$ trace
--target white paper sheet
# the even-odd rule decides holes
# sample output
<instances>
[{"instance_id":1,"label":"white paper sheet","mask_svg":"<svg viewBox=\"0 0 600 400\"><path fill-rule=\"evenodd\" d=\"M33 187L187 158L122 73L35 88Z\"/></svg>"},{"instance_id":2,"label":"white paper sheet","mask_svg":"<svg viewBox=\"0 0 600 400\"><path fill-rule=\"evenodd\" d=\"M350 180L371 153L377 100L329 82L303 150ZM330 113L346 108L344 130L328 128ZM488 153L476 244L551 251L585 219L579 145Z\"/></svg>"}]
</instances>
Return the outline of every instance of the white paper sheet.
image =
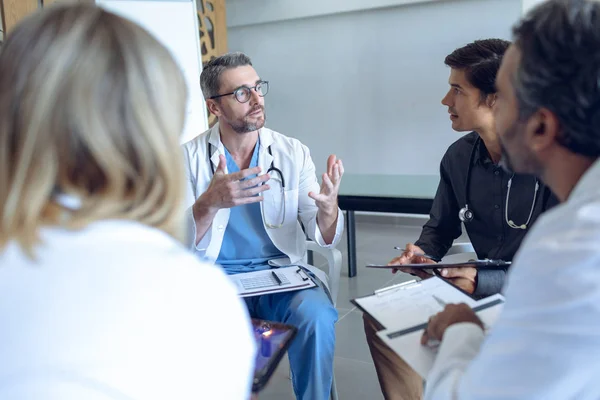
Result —
<instances>
[{"instance_id":1,"label":"white paper sheet","mask_svg":"<svg viewBox=\"0 0 600 400\"><path fill-rule=\"evenodd\" d=\"M476 301L438 277L433 277L422 281L388 290L366 297L358 298L354 300L360 307L386 328L393 326L411 326L426 322L431 315L441 311L444 307L438 303L434 295L446 303L465 303L472 307Z\"/></svg>"},{"instance_id":2,"label":"white paper sheet","mask_svg":"<svg viewBox=\"0 0 600 400\"><path fill-rule=\"evenodd\" d=\"M435 359L436 351L426 346L421 345L420 341L424 330L420 325L414 326L403 324L398 324L376 334L384 341L384 342L416 371L420 375L425 379L433 365ZM489 307L476 312L478 316L483 322L487 329L491 329L500 314L504 304L504 296L497 294L474 303L473 308L489 306ZM416 329L410 333L402 334L402 331L410 330Z\"/></svg>"}]
</instances>

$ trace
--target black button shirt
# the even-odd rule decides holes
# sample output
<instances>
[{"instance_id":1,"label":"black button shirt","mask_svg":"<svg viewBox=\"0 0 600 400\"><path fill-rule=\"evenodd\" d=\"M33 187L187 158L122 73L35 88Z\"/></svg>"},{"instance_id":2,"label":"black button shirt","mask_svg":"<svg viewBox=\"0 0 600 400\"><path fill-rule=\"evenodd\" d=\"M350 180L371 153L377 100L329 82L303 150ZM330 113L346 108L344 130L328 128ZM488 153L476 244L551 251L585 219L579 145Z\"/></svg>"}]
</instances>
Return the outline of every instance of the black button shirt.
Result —
<instances>
[{"instance_id":1,"label":"black button shirt","mask_svg":"<svg viewBox=\"0 0 600 400\"><path fill-rule=\"evenodd\" d=\"M558 200L546 186L541 183L534 204L535 178L528 175L508 174L499 166L493 163L482 140L478 140L478 134L473 132L464 136L449 147L441 162L440 171L440 181L430 214L430 219L423 228L420 239L415 243L427 253L442 259L454 241L462 232L459 212L467 202L474 215L473 220L464 224L470 239L479 258L500 259L511 262L527 232L542 212L557 204ZM508 219L519 225L526 224L533 205L533 214L526 230L510 228L506 221L505 213L507 198L508 182L512 175L512 183L508 200ZM479 271L478 288L476 293L490 289L492 293L501 290L497 283L493 284L494 288L486 288L488 282L482 282L483 271ZM466 187L470 158L474 146L476 146L473 156L469 188ZM485 271L491 276L494 271ZM468 200L466 195L468 189Z\"/></svg>"}]
</instances>

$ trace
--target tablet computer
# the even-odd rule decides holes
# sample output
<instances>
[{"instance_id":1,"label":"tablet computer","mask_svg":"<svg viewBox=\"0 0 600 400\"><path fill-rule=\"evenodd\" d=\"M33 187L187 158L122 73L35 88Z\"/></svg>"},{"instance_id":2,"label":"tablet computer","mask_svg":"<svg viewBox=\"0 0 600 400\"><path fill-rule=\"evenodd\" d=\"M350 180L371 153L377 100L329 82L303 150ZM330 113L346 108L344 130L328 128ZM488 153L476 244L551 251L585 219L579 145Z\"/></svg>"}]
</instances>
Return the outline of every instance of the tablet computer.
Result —
<instances>
[{"instance_id":1,"label":"tablet computer","mask_svg":"<svg viewBox=\"0 0 600 400\"><path fill-rule=\"evenodd\" d=\"M255 368L252 388L252 392L256 393L263 389L271 377L293 340L297 333L297 329L293 326L275 322L256 319L252 319L253 328L257 351L255 362Z\"/></svg>"}]
</instances>

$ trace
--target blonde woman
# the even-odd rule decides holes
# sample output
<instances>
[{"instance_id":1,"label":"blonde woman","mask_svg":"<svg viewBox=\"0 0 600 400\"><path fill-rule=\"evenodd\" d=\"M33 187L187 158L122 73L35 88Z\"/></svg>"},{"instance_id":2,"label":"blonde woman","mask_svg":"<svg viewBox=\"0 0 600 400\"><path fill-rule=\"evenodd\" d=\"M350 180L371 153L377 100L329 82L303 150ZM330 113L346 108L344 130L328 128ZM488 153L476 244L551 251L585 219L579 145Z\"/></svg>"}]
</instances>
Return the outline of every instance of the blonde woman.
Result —
<instances>
[{"instance_id":1,"label":"blonde woman","mask_svg":"<svg viewBox=\"0 0 600 400\"><path fill-rule=\"evenodd\" d=\"M179 242L182 238L184 176L178 138L183 126L186 92L182 76L167 50L145 31L134 24L94 6L52 7L25 20L7 37L0 56L0 399L248 399L255 351L247 313L224 274L215 267L199 263Z\"/></svg>"}]
</instances>

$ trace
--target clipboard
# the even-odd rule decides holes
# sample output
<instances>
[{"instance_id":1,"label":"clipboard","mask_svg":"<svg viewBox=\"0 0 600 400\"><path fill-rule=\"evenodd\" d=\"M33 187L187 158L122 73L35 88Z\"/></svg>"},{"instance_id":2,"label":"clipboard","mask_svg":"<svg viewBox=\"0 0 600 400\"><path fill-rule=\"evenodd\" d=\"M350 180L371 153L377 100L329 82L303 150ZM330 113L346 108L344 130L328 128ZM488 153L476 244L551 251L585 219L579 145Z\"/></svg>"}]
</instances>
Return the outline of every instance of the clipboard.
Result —
<instances>
[{"instance_id":1,"label":"clipboard","mask_svg":"<svg viewBox=\"0 0 600 400\"><path fill-rule=\"evenodd\" d=\"M403 324L412 325L418 325L426 322L430 316L443 310L446 303L465 303L472 307L478 302L475 298L440 277L435 276L428 279L419 281L412 280L377 290L373 294L352 299L351 303L368 315L382 327L387 328L396 325L400 318Z\"/></svg>"},{"instance_id":2,"label":"clipboard","mask_svg":"<svg viewBox=\"0 0 600 400\"><path fill-rule=\"evenodd\" d=\"M409 268L419 270L449 268L458 268L471 267L480 270L502 270L510 267L511 263L510 261L496 260L491 260L487 259L485 260L477 260L465 262L455 263L418 264L390 265L378 265L374 264L366 265L367 268L388 269Z\"/></svg>"},{"instance_id":3,"label":"clipboard","mask_svg":"<svg viewBox=\"0 0 600 400\"><path fill-rule=\"evenodd\" d=\"M297 265L292 265L282 268L270 269L229 275L228 277L234 284L240 297L250 297L254 296L307 289L317 286L316 285L309 273L302 267Z\"/></svg>"},{"instance_id":4,"label":"clipboard","mask_svg":"<svg viewBox=\"0 0 600 400\"><path fill-rule=\"evenodd\" d=\"M433 367L437 351L436 346L431 347L421 345L420 340L427 323L418 324L413 326L404 324L404 321L398 321L398 324L387 329L376 333L386 345L403 359L407 363L424 379L425 379ZM502 310L504 303L504 298L500 293L481 300L471 307L484 324L486 333L492 329Z\"/></svg>"}]
</instances>

